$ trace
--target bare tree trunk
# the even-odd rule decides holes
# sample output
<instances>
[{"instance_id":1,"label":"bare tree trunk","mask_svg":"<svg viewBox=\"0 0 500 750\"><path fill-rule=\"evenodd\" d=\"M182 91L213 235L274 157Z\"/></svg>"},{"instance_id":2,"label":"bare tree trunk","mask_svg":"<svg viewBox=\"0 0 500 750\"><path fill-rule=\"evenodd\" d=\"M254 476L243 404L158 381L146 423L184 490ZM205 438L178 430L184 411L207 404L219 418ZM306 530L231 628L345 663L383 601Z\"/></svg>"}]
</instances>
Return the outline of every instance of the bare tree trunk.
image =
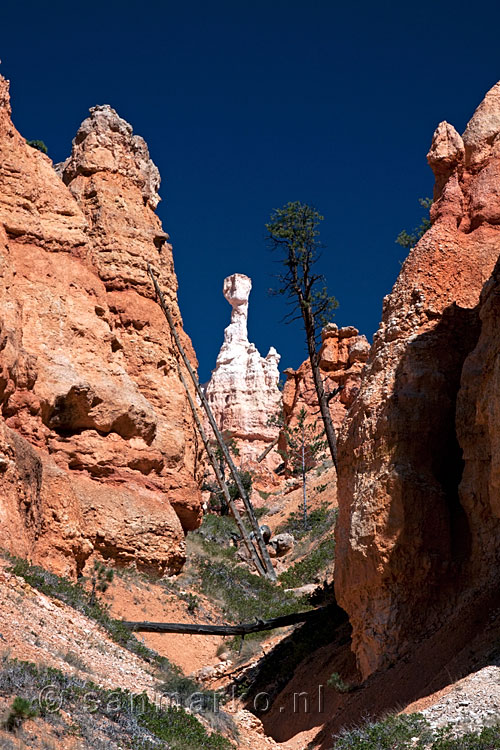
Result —
<instances>
[{"instance_id":1,"label":"bare tree trunk","mask_svg":"<svg viewBox=\"0 0 500 750\"><path fill-rule=\"evenodd\" d=\"M177 332L173 318L164 298L151 266L147 264L148 272L153 282L159 301L168 323L177 347L191 378L209 421L220 448L232 475L240 496L243 501L252 525L254 534L263 560L267 577L276 582L276 575L266 546L251 502L244 488L237 470L214 418L204 393L199 384L198 379L185 352Z\"/></svg>"},{"instance_id":2,"label":"bare tree trunk","mask_svg":"<svg viewBox=\"0 0 500 750\"><path fill-rule=\"evenodd\" d=\"M310 312L309 308L303 306L301 301L301 309L305 327L309 357L311 365L314 383L325 431L325 433L335 469L338 470L337 459L337 440L329 409L327 396L325 392L318 361L318 356L316 350L315 329L314 320Z\"/></svg>"},{"instance_id":3,"label":"bare tree trunk","mask_svg":"<svg viewBox=\"0 0 500 750\"><path fill-rule=\"evenodd\" d=\"M257 461L259 463L261 463L264 459L277 444L278 444L279 440L279 436L258 456Z\"/></svg>"},{"instance_id":4,"label":"bare tree trunk","mask_svg":"<svg viewBox=\"0 0 500 750\"><path fill-rule=\"evenodd\" d=\"M316 362L311 361L313 376L322 418L324 425L326 437L329 447L335 469L338 470L337 457L337 440L324 388L319 366Z\"/></svg>"},{"instance_id":5,"label":"bare tree trunk","mask_svg":"<svg viewBox=\"0 0 500 750\"><path fill-rule=\"evenodd\" d=\"M196 407L182 372L179 362L177 362L177 366L179 377L185 388L195 422L217 479L219 485L224 495L227 504L230 509L246 546L258 573L263 576L267 574L252 542L249 537L245 527L243 521L235 504L231 498L225 479L219 468L218 462L211 448L206 434L197 412Z\"/></svg>"},{"instance_id":6,"label":"bare tree trunk","mask_svg":"<svg viewBox=\"0 0 500 750\"><path fill-rule=\"evenodd\" d=\"M305 442L304 427L302 424L302 443L301 450L302 472L303 496L303 514L304 528L306 531L308 522L307 517L307 499L306 476L305 453Z\"/></svg>"},{"instance_id":7,"label":"bare tree trunk","mask_svg":"<svg viewBox=\"0 0 500 750\"><path fill-rule=\"evenodd\" d=\"M123 626L134 632L178 633L218 635L224 636L229 635L241 635L268 630L289 625L305 622L318 616L318 612L329 610L329 605L300 613L294 613L267 620L259 620L255 622L236 625L211 625L180 623L169 623L122 621Z\"/></svg>"}]
</instances>

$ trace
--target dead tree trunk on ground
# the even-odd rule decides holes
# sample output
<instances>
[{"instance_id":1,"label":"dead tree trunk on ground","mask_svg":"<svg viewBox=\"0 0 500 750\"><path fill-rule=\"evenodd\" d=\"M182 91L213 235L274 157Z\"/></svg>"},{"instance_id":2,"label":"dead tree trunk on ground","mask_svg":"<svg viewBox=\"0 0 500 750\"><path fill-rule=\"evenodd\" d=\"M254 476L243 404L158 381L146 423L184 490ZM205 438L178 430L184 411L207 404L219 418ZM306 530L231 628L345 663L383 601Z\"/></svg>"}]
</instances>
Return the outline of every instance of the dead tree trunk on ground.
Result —
<instances>
[{"instance_id":1,"label":"dead tree trunk on ground","mask_svg":"<svg viewBox=\"0 0 500 750\"><path fill-rule=\"evenodd\" d=\"M203 634L224 636L231 635L246 635L251 633L264 631L295 624L302 623L315 618L321 610L326 610L330 607L326 606L304 612L290 614L267 620L258 620L252 623L246 623L235 625L213 625L178 623L140 622L121 621L125 627L134 632Z\"/></svg>"}]
</instances>

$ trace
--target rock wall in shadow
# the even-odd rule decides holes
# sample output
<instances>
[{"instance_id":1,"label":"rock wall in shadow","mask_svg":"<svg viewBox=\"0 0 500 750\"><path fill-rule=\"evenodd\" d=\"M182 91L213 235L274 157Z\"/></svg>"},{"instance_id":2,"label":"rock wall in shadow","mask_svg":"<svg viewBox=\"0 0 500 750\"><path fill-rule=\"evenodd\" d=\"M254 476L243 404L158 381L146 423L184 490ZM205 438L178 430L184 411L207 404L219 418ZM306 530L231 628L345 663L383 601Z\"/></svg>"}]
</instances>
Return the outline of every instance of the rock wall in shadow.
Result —
<instances>
[{"instance_id":1,"label":"rock wall in shadow","mask_svg":"<svg viewBox=\"0 0 500 750\"><path fill-rule=\"evenodd\" d=\"M339 444L339 513L336 556L336 594L340 605L348 612L353 630L353 647L361 673L365 677L411 650L413 644L444 622L459 594L464 597L464 576L469 575L475 535L471 515L461 503L458 489L463 473L462 455L455 429L456 400L464 361L477 344L479 332L478 306L481 289L492 272L500 249L500 227L493 208L497 201L496 181L500 168L497 143L500 139L500 83L487 94L462 137L446 122L436 128L428 158L436 179L431 227L407 257L392 291L384 300L382 320L373 343L361 389L342 428Z\"/></svg>"}]
</instances>

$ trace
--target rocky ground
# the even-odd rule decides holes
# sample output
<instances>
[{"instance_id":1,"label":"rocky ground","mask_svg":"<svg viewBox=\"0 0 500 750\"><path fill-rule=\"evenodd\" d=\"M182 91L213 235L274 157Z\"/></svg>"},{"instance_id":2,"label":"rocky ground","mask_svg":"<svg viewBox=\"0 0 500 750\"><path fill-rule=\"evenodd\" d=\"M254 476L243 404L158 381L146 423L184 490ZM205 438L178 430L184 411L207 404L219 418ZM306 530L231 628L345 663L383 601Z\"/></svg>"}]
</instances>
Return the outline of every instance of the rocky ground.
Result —
<instances>
[{"instance_id":1,"label":"rocky ground","mask_svg":"<svg viewBox=\"0 0 500 750\"><path fill-rule=\"evenodd\" d=\"M15 659L58 669L65 674L77 677L109 690L127 690L134 694L147 693L151 700L158 700L158 689L162 676L158 669L111 640L102 627L65 604L34 589L21 578L8 572L8 563L3 559L0 569L0 645L1 667L4 672ZM76 730L71 711L62 711L57 727L39 717L26 720L18 731L14 733L0 730L0 748L33 748L86 750L91 747L81 738L71 736ZM272 739L264 737L261 722L243 709L239 700L227 704L224 711L235 718L239 733L238 747L279 747ZM191 662L184 660L185 665L219 661L215 655L199 650L199 641L196 636L189 649ZM3 721L7 716L15 694L6 695L0 689L0 708ZM170 608L167 601L162 616L186 621L179 606ZM174 639L168 638L168 647L161 650L178 655L180 651ZM137 587L132 587L132 596L136 596ZM111 742L101 747L115 748ZM106 737L106 728L102 727L102 737ZM123 588L120 581L117 593Z\"/></svg>"},{"instance_id":2,"label":"rocky ground","mask_svg":"<svg viewBox=\"0 0 500 750\"><path fill-rule=\"evenodd\" d=\"M16 659L56 668L67 675L89 681L109 690L126 689L135 694L145 691L153 700L162 677L157 668L114 642L100 625L57 599L42 593L8 571L9 563L2 559L0 570L0 650L4 670ZM397 707L408 712L421 711L436 728L452 722L462 731L490 723L497 717L500 704L500 655L493 649L498 637L497 618L491 613L485 642L471 644L470 652L450 657L444 670L449 672L449 678L437 690L431 685L417 701L405 701ZM224 622L219 601L204 596L198 589L183 587L190 579L189 568L185 578L153 580L131 570L116 576L104 596L114 617L186 622ZM204 688L221 689L247 670L259 670L261 661L294 629L289 628L270 634L245 655L221 648L221 641L217 637L145 634L139 639L182 669L184 673L196 676ZM284 734L280 725L264 719L264 725L241 699L236 699L223 708L237 726L238 736L232 742L239 748L302 750L307 746L326 749L331 747L331 733L321 731L321 726L299 725ZM18 732L0 732L0 747L16 750L31 748L87 750L90 746L75 728L82 719L80 714L70 708L61 711L56 725L40 717L25 720ZM288 492L271 497L274 502L265 518L275 532L297 506L302 491L288 487ZM378 710L374 692L379 694L390 675L385 675L365 691L337 696L343 705L356 704L356 716ZM109 723L99 715L92 726L97 738L92 747L115 748L109 737ZM323 485L324 474L311 479L311 510L320 506L324 493L316 490ZM342 671L346 664L344 656L327 657L325 649L318 663L329 664L327 671ZM414 667L410 664L393 682L395 696L399 685L408 681ZM14 695L2 692L0 703L3 717L7 717ZM293 563L291 552L288 561L279 561L281 568ZM484 666L485 652L490 647L490 663ZM280 738L280 743L269 735L270 730ZM196 600L195 612L191 611L194 596ZM423 654L422 659L429 660L429 654ZM467 677L467 662L471 665Z\"/></svg>"},{"instance_id":3,"label":"rocky ground","mask_svg":"<svg viewBox=\"0 0 500 750\"><path fill-rule=\"evenodd\" d=\"M439 728L451 723L461 732L475 731L478 727L490 725L498 721L500 714L500 664L486 667L449 686L441 697L433 696L428 700L436 700L422 712L434 728Z\"/></svg>"}]
</instances>

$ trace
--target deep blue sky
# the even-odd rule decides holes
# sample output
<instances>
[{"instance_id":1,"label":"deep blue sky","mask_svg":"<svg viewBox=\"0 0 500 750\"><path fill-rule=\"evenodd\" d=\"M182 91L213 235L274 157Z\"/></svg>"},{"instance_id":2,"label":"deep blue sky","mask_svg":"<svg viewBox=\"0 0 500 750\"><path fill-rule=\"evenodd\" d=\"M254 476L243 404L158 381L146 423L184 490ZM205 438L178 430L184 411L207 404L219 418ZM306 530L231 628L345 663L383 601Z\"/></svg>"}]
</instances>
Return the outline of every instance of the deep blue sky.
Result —
<instances>
[{"instance_id":1,"label":"deep blue sky","mask_svg":"<svg viewBox=\"0 0 500 750\"><path fill-rule=\"evenodd\" d=\"M221 295L222 278L235 271L253 277L249 334L264 355L271 344L282 354L282 367L298 366L306 354L300 327L282 326L283 304L267 294L276 268L264 240L264 224L271 210L293 199L313 203L325 216L321 237L326 246L321 263L330 290L341 302L335 318L339 325L353 324L371 338L379 323L383 295L389 292L406 252L393 242L401 228L411 229L423 215L416 199L432 194L432 175L424 160L435 126L445 118L461 131L484 94L500 77L500 6L494 2L463 6L456 2L366 2L350 3L319 0L240 0L76 3L3 2L0 23L0 72L10 79L15 123L25 138L44 139L55 162L67 157L73 136L90 106L109 102L146 139L162 176L160 215L173 243L181 308L186 329L192 338L200 361L200 379L209 378L231 310Z\"/></svg>"}]
</instances>

